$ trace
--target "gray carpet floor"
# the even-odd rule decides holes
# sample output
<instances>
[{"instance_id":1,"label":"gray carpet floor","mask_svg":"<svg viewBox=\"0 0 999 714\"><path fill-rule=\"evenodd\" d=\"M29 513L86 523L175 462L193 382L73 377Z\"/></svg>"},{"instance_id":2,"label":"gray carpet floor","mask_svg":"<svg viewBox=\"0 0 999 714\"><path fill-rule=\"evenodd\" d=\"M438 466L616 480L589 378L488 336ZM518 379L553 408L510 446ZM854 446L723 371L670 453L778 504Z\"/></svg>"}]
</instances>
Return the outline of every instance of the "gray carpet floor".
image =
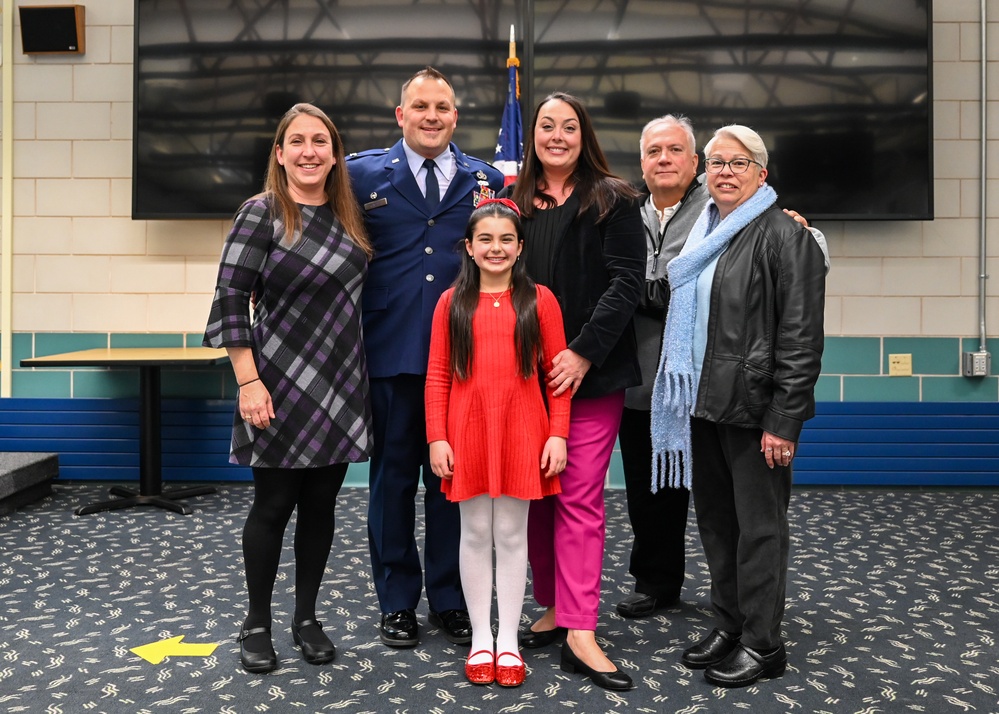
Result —
<instances>
[{"instance_id":1,"label":"gray carpet floor","mask_svg":"<svg viewBox=\"0 0 999 714\"><path fill-rule=\"evenodd\" d=\"M55 495L0 518L0 712L119 713L504 712L782 712L875 714L881 712L998 713L999 701L999 490L796 489L791 506L793 540L784 633L790 662L786 676L741 690L716 689L678 663L681 650L710 630L707 572L692 519L688 531L688 573L681 604L644 620L628 621L617 616L612 605L632 591L627 566L631 538L623 491L607 491L608 535L599 636L612 658L637 681L636 690L610 694L559 668L558 647L524 652L529 669L526 685L516 689L471 686L463 677L464 647L454 646L426 622L426 605L420 607L421 644L413 650L391 650L378 641L379 612L369 574L365 529L366 489L344 489L338 511L338 531L320 601L320 616L339 650L335 663L317 667L303 663L287 628L293 602L290 528L274 599L275 639L281 669L268 675L249 675L240 668L235 638L245 610L239 536L252 494L247 484L219 484L219 493L189 500L196 512L187 517L146 507L77 517L72 508L105 497L106 484L57 482ZM182 645L209 645L173 653L154 665L132 651L140 646L182 636ZM527 601L525 623L534 617L534 603Z\"/></svg>"}]
</instances>

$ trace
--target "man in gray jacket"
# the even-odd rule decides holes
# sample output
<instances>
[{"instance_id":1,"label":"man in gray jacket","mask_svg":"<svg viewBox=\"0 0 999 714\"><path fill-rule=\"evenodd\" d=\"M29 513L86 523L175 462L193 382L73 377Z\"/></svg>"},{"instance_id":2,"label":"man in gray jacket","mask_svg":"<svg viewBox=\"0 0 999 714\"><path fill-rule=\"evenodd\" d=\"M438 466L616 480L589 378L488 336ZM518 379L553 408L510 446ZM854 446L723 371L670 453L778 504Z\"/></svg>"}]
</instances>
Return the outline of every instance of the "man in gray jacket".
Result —
<instances>
[{"instance_id":1,"label":"man in gray jacket","mask_svg":"<svg viewBox=\"0 0 999 714\"><path fill-rule=\"evenodd\" d=\"M629 571L636 579L635 593L617 604L617 613L626 618L645 617L679 600L685 573L685 535L689 498L688 489L663 488L652 493L650 418L652 388L660 352L665 314L670 299L665 267L680 251L709 198L707 188L697 176L698 158L691 122L683 116L665 115L649 122L641 132L640 151L643 178L650 195L642 207L647 247L646 286L634 319L643 384L627 390L619 436L630 520L634 535ZM810 228L825 257L827 272L829 267L828 253L824 237L820 231ZM793 211L787 213L808 228L806 220Z\"/></svg>"},{"instance_id":2,"label":"man in gray jacket","mask_svg":"<svg viewBox=\"0 0 999 714\"><path fill-rule=\"evenodd\" d=\"M679 254L689 233L709 198L706 188L696 177L698 164L694 134L689 120L681 116L667 115L650 121L641 132L640 146L643 177L650 194L642 209L647 247L646 288L635 314L634 319L643 384L627 390L619 436L630 518L634 534L629 571L636 579L635 594L616 604L618 613L628 618L644 617L677 601L683 584L685 568L684 542L689 499L688 489L663 488L652 494L650 418L652 388L659 357L665 313L669 298L666 271L667 263Z\"/></svg>"}]
</instances>

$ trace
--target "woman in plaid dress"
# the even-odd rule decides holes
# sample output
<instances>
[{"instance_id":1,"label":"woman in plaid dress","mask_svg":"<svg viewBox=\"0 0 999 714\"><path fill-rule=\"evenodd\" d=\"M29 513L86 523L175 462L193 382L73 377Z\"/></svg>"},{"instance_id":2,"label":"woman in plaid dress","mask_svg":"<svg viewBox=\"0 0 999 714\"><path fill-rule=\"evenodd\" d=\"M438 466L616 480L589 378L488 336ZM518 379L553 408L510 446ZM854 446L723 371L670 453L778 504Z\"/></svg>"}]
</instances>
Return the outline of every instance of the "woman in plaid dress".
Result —
<instances>
[{"instance_id":1,"label":"woman in plaid dress","mask_svg":"<svg viewBox=\"0 0 999 714\"><path fill-rule=\"evenodd\" d=\"M318 665L333 660L336 650L316 619L316 600L333 539L335 502L349 463L367 460L371 442L367 373L361 338L359 299L371 251L345 166L342 142L332 122L320 109L308 104L297 104L281 119L272 148L263 192L247 200L240 208L225 243L204 345L227 348L239 388L229 461L253 468L254 498L242 535L249 605L240 635L242 665L248 672L269 672L278 666L271 639L271 600L285 529L293 511L298 510L295 543L295 607L291 631L307 662ZM255 309L251 318L250 295L255 295Z\"/></svg>"}]
</instances>

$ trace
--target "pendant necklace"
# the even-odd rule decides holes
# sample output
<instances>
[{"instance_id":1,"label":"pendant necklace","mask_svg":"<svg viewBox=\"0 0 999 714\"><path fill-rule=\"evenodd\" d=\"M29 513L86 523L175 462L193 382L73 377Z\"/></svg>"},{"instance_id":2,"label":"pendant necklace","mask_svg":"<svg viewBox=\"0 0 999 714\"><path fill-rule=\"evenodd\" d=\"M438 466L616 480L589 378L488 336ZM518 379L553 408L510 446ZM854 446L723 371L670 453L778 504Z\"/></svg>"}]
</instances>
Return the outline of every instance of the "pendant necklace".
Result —
<instances>
[{"instance_id":1,"label":"pendant necklace","mask_svg":"<svg viewBox=\"0 0 999 714\"><path fill-rule=\"evenodd\" d=\"M498 295L494 295L486 291L486 294L493 299L493 308L500 308L500 298L506 290L502 290Z\"/></svg>"}]
</instances>

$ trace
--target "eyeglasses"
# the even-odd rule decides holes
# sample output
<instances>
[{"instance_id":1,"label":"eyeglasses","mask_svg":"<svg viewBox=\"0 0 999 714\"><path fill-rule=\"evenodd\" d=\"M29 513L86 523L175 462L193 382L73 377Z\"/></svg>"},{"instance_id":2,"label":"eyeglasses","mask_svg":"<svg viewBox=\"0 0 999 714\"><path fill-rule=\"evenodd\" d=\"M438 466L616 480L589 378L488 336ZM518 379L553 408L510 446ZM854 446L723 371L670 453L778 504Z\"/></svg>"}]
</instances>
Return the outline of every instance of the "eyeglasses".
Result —
<instances>
[{"instance_id":1,"label":"eyeglasses","mask_svg":"<svg viewBox=\"0 0 999 714\"><path fill-rule=\"evenodd\" d=\"M756 161L744 158L737 158L726 162L716 158L707 158L704 163L706 172L714 174L721 172L726 165L730 167L733 174L741 174L746 172L751 164L756 164L762 168L762 164Z\"/></svg>"}]
</instances>

